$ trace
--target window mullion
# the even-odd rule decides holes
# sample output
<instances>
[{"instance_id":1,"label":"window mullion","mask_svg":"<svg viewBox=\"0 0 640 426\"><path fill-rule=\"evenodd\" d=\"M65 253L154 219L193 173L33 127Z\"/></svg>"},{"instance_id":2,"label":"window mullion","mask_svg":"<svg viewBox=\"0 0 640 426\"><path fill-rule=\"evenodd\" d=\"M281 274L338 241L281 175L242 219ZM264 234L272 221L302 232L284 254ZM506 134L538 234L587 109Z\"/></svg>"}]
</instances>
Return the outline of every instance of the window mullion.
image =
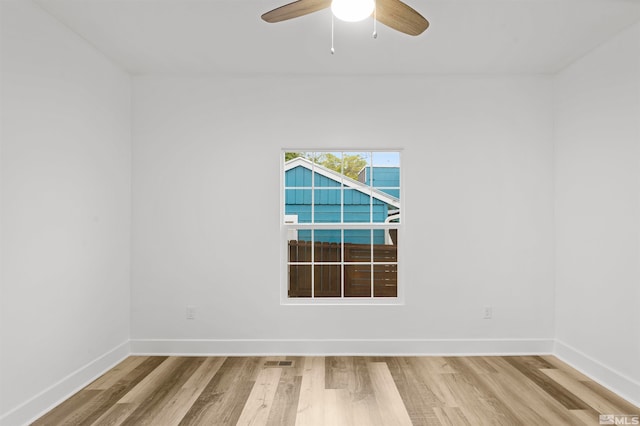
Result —
<instances>
[{"instance_id":1,"label":"window mullion","mask_svg":"<svg viewBox=\"0 0 640 426\"><path fill-rule=\"evenodd\" d=\"M311 232L311 284L311 299L315 299L315 233L315 229L312 229ZM312 163L311 178L311 223L315 225L315 159Z\"/></svg>"},{"instance_id":2,"label":"window mullion","mask_svg":"<svg viewBox=\"0 0 640 426\"><path fill-rule=\"evenodd\" d=\"M311 263L310 267L311 271L311 299L315 298L315 230L311 230Z\"/></svg>"},{"instance_id":3,"label":"window mullion","mask_svg":"<svg viewBox=\"0 0 640 426\"><path fill-rule=\"evenodd\" d=\"M371 278L370 282L371 286L371 296L369 297L373 298L374 296L374 231L375 230L371 229L370 234L370 238L371 242L370 247L370 270Z\"/></svg>"},{"instance_id":4,"label":"window mullion","mask_svg":"<svg viewBox=\"0 0 640 426\"><path fill-rule=\"evenodd\" d=\"M340 230L341 238L341 262L340 269L341 273L340 282L340 297L343 298L345 297L345 262L344 258L345 254L345 231L342 226ZM340 162L341 166L340 193L340 223L344 225L344 193L345 189L344 180L344 151L340 155L341 160Z\"/></svg>"},{"instance_id":5,"label":"window mullion","mask_svg":"<svg viewBox=\"0 0 640 426\"><path fill-rule=\"evenodd\" d=\"M341 298L344 298L345 278L345 262L344 257L345 253L344 246L344 239L345 241L344 234L344 229L341 229L341 266L340 264L341 272Z\"/></svg>"},{"instance_id":6,"label":"window mullion","mask_svg":"<svg viewBox=\"0 0 640 426\"><path fill-rule=\"evenodd\" d=\"M293 223L283 224L284 227L288 229L302 230L319 229L332 229L336 228L349 229L361 229L365 230L372 229L400 229L400 223L383 223L379 222L371 224L372 223L335 223L327 222L325 223L319 223L315 224L307 223Z\"/></svg>"}]
</instances>

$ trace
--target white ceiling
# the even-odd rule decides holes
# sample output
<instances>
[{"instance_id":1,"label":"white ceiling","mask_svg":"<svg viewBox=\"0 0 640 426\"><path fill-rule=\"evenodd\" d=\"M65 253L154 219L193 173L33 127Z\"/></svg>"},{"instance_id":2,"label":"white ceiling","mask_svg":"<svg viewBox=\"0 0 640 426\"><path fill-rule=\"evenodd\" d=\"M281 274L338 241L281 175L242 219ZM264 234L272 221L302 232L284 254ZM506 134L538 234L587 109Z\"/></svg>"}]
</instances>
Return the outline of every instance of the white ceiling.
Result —
<instances>
[{"instance_id":1,"label":"white ceiling","mask_svg":"<svg viewBox=\"0 0 640 426\"><path fill-rule=\"evenodd\" d=\"M404 0L431 21L430 29L418 37L407 36L379 24L377 40L371 39L372 20L350 25L336 20L335 55L330 55L331 17L329 9L278 24L266 24L259 15L292 0L37 0L41 6L125 69L134 74L155 73L199 74L204 73L309 73L334 74L504 73L553 73L600 44L617 32L640 20L640 0Z\"/></svg>"}]
</instances>

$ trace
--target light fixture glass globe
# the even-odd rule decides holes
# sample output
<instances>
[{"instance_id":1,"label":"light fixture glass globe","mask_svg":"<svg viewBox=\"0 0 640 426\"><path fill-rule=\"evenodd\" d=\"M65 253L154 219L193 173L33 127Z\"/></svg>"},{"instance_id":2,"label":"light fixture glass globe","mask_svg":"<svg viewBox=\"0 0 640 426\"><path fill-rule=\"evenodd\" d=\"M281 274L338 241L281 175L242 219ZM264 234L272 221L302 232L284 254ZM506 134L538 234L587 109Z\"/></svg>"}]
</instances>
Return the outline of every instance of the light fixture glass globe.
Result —
<instances>
[{"instance_id":1,"label":"light fixture glass globe","mask_svg":"<svg viewBox=\"0 0 640 426\"><path fill-rule=\"evenodd\" d=\"M373 13L375 6L374 0L332 0L331 9L334 16L341 20L349 22L355 22L363 20L370 16Z\"/></svg>"}]
</instances>

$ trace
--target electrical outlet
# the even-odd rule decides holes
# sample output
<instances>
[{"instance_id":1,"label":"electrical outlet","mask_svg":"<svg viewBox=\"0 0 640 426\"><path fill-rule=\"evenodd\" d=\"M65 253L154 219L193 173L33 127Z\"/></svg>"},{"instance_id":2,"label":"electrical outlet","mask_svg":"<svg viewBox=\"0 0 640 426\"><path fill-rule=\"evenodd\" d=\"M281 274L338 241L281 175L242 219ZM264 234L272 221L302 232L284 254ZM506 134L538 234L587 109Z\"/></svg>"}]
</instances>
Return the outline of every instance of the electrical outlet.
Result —
<instances>
[{"instance_id":1,"label":"electrical outlet","mask_svg":"<svg viewBox=\"0 0 640 426\"><path fill-rule=\"evenodd\" d=\"M492 319L493 314L493 310L492 306L485 306L483 312L483 319Z\"/></svg>"},{"instance_id":2,"label":"electrical outlet","mask_svg":"<svg viewBox=\"0 0 640 426\"><path fill-rule=\"evenodd\" d=\"M192 305L187 305L186 310L186 318L189 320L194 320L195 318L196 311L196 307Z\"/></svg>"}]
</instances>

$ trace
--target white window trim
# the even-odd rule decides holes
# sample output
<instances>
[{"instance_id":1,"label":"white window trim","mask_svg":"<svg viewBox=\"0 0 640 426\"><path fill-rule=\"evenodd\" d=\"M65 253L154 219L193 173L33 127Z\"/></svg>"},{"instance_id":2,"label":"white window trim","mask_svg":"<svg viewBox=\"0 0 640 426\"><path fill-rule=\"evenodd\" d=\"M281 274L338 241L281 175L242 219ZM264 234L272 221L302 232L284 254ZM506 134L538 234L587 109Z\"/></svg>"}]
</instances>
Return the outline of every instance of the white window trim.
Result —
<instances>
[{"instance_id":1,"label":"white window trim","mask_svg":"<svg viewBox=\"0 0 640 426\"><path fill-rule=\"evenodd\" d=\"M400 200L396 199L377 189L363 184L347 177L343 181L344 188L359 190L371 196L373 191L381 193L381 198L389 198L389 204L401 209L401 200L404 204L404 192L402 158L403 148L387 149L325 149L317 149L285 148L280 151L280 226L281 230L280 243L281 247L280 260L280 305L287 305L323 306L332 305L345 305L350 306L405 305L407 284L404 278L404 243L398 244L398 262L365 262L369 264L397 264L397 297L347 297L289 298L288 293L288 237L298 230L347 229L389 229L389 223L371 222L352 223L348 222L332 223L313 223L295 224L285 221L285 216L289 217L292 215L285 215L285 171L298 165L285 168L284 153L289 152L341 152L345 153L368 152L372 153L381 152L398 152L400 156ZM405 215L403 213L401 222L394 225L392 229L397 229L399 243L404 241ZM314 163L314 170L326 176L324 169L331 173L330 178L335 179L334 172ZM335 264L358 264L342 261ZM308 189L317 189L312 179L312 185ZM341 291L345 291L343 285ZM321 189L331 189L332 187L325 188ZM301 187L295 189L306 189ZM312 201L314 196L312 191Z\"/></svg>"}]
</instances>

